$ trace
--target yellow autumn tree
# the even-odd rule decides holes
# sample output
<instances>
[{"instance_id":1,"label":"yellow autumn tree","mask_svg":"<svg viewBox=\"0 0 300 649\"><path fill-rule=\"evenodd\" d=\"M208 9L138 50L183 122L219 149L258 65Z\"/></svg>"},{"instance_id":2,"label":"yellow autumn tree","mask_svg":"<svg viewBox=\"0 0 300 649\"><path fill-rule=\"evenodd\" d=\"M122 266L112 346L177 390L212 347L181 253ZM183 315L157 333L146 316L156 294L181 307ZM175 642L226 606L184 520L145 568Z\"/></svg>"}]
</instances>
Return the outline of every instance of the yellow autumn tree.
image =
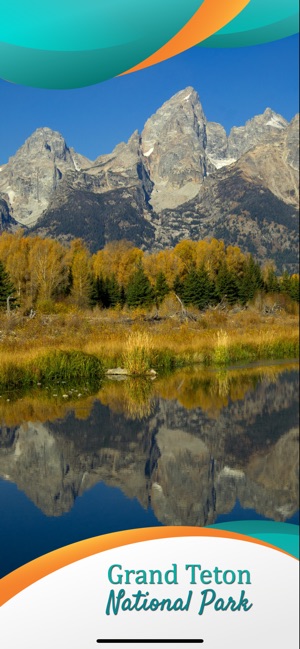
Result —
<instances>
[{"instance_id":1,"label":"yellow autumn tree","mask_svg":"<svg viewBox=\"0 0 300 649\"><path fill-rule=\"evenodd\" d=\"M174 254L180 259L183 265L185 272L189 272L196 263L197 255L197 244L195 241L187 240L183 240L175 246L174 250Z\"/></svg>"},{"instance_id":2,"label":"yellow autumn tree","mask_svg":"<svg viewBox=\"0 0 300 649\"><path fill-rule=\"evenodd\" d=\"M66 284L67 276L67 268L65 260L66 250L62 245L55 241L38 237L27 237L23 236L23 232L20 231L15 234L4 233L0 238L0 258L4 263L17 291L20 305L25 305L29 299L29 304L33 305L37 301L50 300L63 290Z\"/></svg>"},{"instance_id":3,"label":"yellow autumn tree","mask_svg":"<svg viewBox=\"0 0 300 649\"><path fill-rule=\"evenodd\" d=\"M247 257L240 249L238 246L229 245L226 250L226 263L229 270L231 272L238 277L242 276L244 271L244 267Z\"/></svg>"},{"instance_id":4,"label":"yellow autumn tree","mask_svg":"<svg viewBox=\"0 0 300 649\"><path fill-rule=\"evenodd\" d=\"M28 264L29 246L29 239L23 237L23 231L20 231L15 234L3 233L0 239L0 258L6 268L17 291L19 303L24 303L29 291L29 279L30 281Z\"/></svg>"},{"instance_id":5,"label":"yellow autumn tree","mask_svg":"<svg viewBox=\"0 0 300 649\"><path fill-rule=\"evenodd\" d=\"M91 256L81 239L77 239L72 242L67 257L69 267L71 276L71 300L78 306L84 308L88 307L90 302L92 287L92 269Z\"/></svg>"},{"instance_id":6,"label":"yellow autumn tree","mask_svg":"<svg viewBox=\"0 0 300 649\"><path fill-rule=\"evenodd\" d=\"M174 249L169 249L151 254L145 254L143 260L143 264L145 272L151 283L154 287L157 276L161 273L163 273L169 286L172 287L177 276L181 278L184 274L185 270L185 263L180 256L175 255Z\"/></svg>"},{"instance_id":7,"label":"yellow autumn tree","mask_svg":"<svg viewBox=\"0 0 300 649\"><path fill-rule=\"evenodd\" d=\"M28 262L29 282L32 300L47 301L53 298L66 287L67 281L66 249L56 241L49 239L43 239L39 237L28 238L29 253L28 256Z\"/></svg>"},{"instance_id":8,"label":"yellow autumn tree","mask_svg":"<svg viewBox=\"0 0 300 649\"><path fill-rule=\"evenodd\" d=\"M114 275L119 285L127 286L130 278L135 272L143 258L143 251L135 247L129 242L125 240L111 242L105 246L105 248L94 255L92 263L95 277L100 277L107 278Z\"/></svg>"},{"instance_id":9,"label":"yellow autumn tree","mask_svg":"<svg viewBox=\"0 0 300 649\"><path fill-rule=\"evenodd\" d=\"M215 279L217 275L220 268L224 262L225 258L225 246L223 241L213 238L209 240L203 240L196 242L196 263L198 268L204 266L205 270L208 272L210 279Z\"/></svg>"}]
</instances>

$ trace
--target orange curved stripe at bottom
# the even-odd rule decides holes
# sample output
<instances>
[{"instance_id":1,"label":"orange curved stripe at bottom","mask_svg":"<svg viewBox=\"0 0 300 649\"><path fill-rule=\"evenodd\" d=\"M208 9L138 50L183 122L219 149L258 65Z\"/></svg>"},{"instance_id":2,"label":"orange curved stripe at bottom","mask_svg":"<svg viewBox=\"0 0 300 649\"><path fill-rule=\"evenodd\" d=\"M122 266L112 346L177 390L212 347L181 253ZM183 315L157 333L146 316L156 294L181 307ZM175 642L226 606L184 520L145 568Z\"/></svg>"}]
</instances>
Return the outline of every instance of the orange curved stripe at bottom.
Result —
<instances>
[{"instance_id":1,"label":"orange curved stripe at bottom","mask_svg":"<svg viewBox=\"0 0 300 649\"><path fill-rule=\"evenodd\" d=\"M196 12L180 31L162 47L149 57L120 76L143 69L172 57L198 44L218 31L238 15L247 5L250 0L205 0Z\"/></svg>"},{"instance_id":2,"label":"orange curved stripe at bottom","mask_svg":"<svg viewBox=\"0 0 300 649\"><path fill-rule=\"evenodd\" d=\"M177 537L204 537L225 538L254 543L283 553L297 560L293 556L277 547L261 540L232 532L218 530L189 527L176 527L171 526L163 528L153 528L139 529L113 533L88 539L62 548L45 555L19 568L2 579L0 586L0 607L23 590L50 574L75 562L104 551L140 542Z\"/></svg>"}]
</instances>

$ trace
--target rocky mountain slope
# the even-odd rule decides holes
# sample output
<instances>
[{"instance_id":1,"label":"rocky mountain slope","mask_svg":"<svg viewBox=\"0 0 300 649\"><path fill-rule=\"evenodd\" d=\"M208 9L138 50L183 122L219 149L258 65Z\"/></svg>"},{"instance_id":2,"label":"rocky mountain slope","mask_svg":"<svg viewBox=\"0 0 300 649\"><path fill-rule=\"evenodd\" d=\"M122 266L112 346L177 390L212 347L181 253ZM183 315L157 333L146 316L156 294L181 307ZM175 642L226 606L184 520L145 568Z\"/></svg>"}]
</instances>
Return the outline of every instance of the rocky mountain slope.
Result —
<instances>
[{"instance_id":1,"label":"rocky mountain slope","mask_svg":"<svg viewBox=\"0 0 300 649\"><path fill-rule=\"evenodd\" d=\"M261 260L272 256L280 267L294 268L297 257L297 211L299 199L298 180L299 172L298 115L290 123L270 109L248 121L244 126L232 128L228 136L222 125L207 121L196 91L190 87L179 92L162 106L146 123L142 133L134 132L128 142L119 144L110 155L102 155L92 162L68 147L62 135L47 128L39 128L0 170L0 222L2 229L16 228L16 223L32 232L65 240L81 236L94 252L110 240L126 238L144 249L154 250L173 245L183 238L219 237L254 253Z\"/></svg>"}]
</instances>

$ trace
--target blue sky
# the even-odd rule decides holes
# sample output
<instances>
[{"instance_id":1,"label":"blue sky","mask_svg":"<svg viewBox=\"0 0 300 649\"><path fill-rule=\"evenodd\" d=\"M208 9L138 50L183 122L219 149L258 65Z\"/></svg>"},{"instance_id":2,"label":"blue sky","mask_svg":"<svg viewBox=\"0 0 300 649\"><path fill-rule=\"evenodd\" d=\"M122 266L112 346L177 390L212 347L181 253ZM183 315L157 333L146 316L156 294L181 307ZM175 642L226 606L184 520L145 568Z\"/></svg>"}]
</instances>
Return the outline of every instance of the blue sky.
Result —
<instances>
[{"instance_id":1,"label":"blue sky","mask_svg":"<svg viewBox=\"0 0 300 649\"><path fill-rule=\"evenodd\" d=\"M107 81L98 85L76 90L56 91L30 88L12 84L0 80L0 163L4 163L24 142L27 137L38 127L47 126L62 133L70 147L94 160L100 154L110 152L118 142L128 139L136 128L141 130L146 120L165 101L178 91L190 85L198 91L207 119L221 123L228 130L234 125L243 125L246 120L270 107L289 120L298 112L298 35L272 43L236 49L212 49L196 47L172 59L140 72Z\"/></svg>"}]
</instances>

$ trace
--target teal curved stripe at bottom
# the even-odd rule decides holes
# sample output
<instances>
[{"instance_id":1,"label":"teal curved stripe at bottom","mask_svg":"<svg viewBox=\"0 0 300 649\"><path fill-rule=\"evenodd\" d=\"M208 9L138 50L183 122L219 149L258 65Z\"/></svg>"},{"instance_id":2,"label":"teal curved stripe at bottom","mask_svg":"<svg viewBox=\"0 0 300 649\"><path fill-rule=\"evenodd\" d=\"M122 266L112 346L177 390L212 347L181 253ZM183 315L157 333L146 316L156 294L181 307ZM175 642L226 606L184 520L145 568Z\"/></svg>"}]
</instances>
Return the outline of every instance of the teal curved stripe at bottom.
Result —
<instances>
[{"instance_id":1,"label":"teal curved stripe at bottom","mask_svg":"<svg viewBox=\"0 0 300 649\"><path fill-rule=\"evenodd\" d=\"M232 532L255 538L275 546L279 549L284 550L299 560L299 526L287 523L279 523L271 521L250 521L236 521L231 523L221 524L216 524L208 527L212 529L221 530Z\"/></svg>"},{"instance_id":2,"label":"teal curved stripe at bottom","mask_svg":"<svg viewBox=\"0 0 300 649\"><path fill-rule=\"evenodd\" d=\"M246 31L227 34L220 32L198 44L200 47L213 48L224 48L248 46L261 44L278 40L296 34L299 30L298 25L299 15L297 14L277 23L276 23L263 27Z\"/></svg>"}]
</instances>

